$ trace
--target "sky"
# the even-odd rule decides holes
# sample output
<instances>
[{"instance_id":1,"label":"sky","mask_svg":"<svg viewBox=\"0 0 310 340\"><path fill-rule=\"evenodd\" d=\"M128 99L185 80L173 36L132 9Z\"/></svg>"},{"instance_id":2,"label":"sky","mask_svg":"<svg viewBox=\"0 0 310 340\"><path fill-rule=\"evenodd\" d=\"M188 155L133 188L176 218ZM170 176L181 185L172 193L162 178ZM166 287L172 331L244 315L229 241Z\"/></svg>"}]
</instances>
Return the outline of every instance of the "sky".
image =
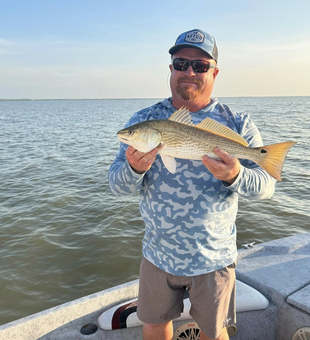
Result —
<instances>
[{"instance_id":1,"label":"sky","mask_svg":"<svg viewBox=\"0 0 310 340\"><path fill-rule=\"evenodd\" d=\"M109 1L103 0L0 0L0 99L19 99L26 98L37 99L154 98L170 97L169 78L170 49L179 34L191 29L200 28L215 37L219 51L219 72L213 92L213 97L270 96L310 96L310 0L286 0L252 1L160 0L156 1L128 0Z\"/></svg>"}]
</instances>

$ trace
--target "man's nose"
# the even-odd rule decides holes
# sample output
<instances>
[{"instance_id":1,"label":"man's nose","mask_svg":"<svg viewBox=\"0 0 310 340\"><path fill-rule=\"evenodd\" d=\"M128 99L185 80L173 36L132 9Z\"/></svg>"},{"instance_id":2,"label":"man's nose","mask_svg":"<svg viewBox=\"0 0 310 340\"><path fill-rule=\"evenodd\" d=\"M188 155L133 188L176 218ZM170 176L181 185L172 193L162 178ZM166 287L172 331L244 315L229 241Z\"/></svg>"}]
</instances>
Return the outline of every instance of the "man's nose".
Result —
<instances>
[{"instance_id":1,"label":"man's nose","mask_svg":"<svg viewBox=\"0 0 310 340\"><path fill-rule=\"evenodd\" d=\"M185 74L189 76L193 76L196 75L196 74L193 69L192 66L191 64L185 72Z\"/></svg>"}]
</instances>

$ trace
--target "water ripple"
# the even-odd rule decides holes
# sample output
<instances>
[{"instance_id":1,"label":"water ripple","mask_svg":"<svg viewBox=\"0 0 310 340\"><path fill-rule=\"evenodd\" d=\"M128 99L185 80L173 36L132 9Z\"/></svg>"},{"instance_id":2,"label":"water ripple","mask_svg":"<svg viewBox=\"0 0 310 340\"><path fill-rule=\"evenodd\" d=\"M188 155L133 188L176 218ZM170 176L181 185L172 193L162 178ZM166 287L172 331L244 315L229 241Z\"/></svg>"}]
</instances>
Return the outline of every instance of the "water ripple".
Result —
<instances>
[{"instance_id":1,"label":"water ripple","mask_svg":"<svg viewBox=\"0 0 310 340\"><path fill-rule=\"evenodd\" d=\"M85 295L137 278L141 256L141 242L144 232L144 225L139 213L137 195L130 197L114 197L110 191L107 176L108 169L118 149L117 132L134 112L157 101L153 100L50 101L0 102L0 227L1 257L0 276L1 304L0 323L4 323ZM309 203L310 156L307 149L309 130L309 122L310 97L297 98L222 98L222 102L232 106L236 110L249 112L261 131L265 144L295 139L298 143L290 152L283 170L283 182L278 184L275 195L268 201L248 201L241 198L237 221L238 233L238 245L254 241L259 242L309 231Z\"/></svg>"}]
</instances>

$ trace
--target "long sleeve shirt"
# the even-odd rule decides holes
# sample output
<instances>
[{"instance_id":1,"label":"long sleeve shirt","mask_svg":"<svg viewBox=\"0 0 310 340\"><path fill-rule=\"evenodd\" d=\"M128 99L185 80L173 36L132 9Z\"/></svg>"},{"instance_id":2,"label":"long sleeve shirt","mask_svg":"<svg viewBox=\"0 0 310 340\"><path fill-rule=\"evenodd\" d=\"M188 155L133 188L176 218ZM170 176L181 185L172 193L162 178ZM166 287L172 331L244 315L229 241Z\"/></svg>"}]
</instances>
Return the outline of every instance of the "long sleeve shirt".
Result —
<instances>
[{"instance_id":1,"label":"long sleeve shirt","mask_svg":"<svg viewBox=\"0 0 310 340\"><path fill-rule=\"evenodd\" d=\"M215 178L200 161L177 159L176 174L171 174L166 168L158 155L150 170L142 174L135 173L127 161L125 155L127 145L121 143L119 151L109 171L109 180L112 192L117 195L131 195L139 192L140 198L140 211L145 223L145 235L143 241L143 256L159 268L168 273L180 276L191 276L203 274L223 268L234 262L237 258L236 235L236 227L235 223L237 212L239 195L249 199L263 199L271 197L274 193L276 181L254 162L247 160L241 160L241 167L238 177L232 185ZM236 112L225 105L220 104L217 99L212 99L210 104L205 108L195 113L191 113L192 121L195 125L208 117L216 120L240 134L248 143L250 147L262 146L262 140L259 132L249 115ZM127 123L126 127L142 121L154 119L168 119L175 110L171 103L171 97L159 103L135 113Z\"/></svg>"}]
</instances>

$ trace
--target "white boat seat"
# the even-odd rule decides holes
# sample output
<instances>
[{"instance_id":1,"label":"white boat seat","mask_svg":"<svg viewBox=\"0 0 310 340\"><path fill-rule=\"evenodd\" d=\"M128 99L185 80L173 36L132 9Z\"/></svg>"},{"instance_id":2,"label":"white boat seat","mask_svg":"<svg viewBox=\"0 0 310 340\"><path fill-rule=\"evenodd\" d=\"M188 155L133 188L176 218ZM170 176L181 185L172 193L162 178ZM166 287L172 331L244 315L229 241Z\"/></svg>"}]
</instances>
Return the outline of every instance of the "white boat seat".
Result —
<instances>
[{"instance_id":1,"label":"white boat seat","mask_svg":"<svg viewBox=\"0 0 310 340\"><path fill-rule=\"evenodd\" d=\"M141 326L143 324L138 318L136 313L137 305L137 298L136 298L117 305L103 312L98 319L99 326L104 330L108 330ZM246 284L236 279L236 312L242 312L265 309L269 306L269 301L260 292ZM192 319L189 313L191 306L190 302L187 297L184 301L184 310L180 317L174 320L178 321Z\"/></svg>"}]
</instances>

